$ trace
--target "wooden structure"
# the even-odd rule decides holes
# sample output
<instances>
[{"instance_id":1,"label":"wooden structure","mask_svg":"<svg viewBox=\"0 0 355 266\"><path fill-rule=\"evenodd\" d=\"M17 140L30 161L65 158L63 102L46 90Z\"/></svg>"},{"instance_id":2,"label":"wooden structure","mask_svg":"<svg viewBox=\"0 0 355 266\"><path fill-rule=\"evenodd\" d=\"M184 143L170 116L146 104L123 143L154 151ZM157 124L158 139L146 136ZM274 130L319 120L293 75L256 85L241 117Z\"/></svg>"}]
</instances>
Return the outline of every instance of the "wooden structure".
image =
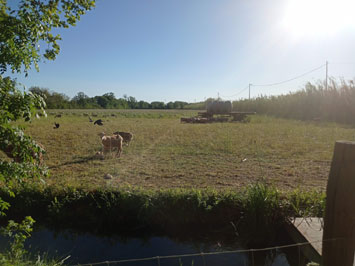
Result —
<instances>
[{"instance_id":1,"label":"wooden structure","mask_svg":"<svg viewBox=\"0 0 355 266\"><path fill-rule=\"evenodd\" d=\"M306 246L302 246L302 253L309 259L316 262L321 261L321 266L333 266L337 265L346 266L355 266L355 142L343 141L337 141L335 145L333 157L327 187L327 193L326 210L324 220L324 227L322 231L322 222L321 218L296 218L285 227L296 243L305 242L314 242Z\"/></svg>"},{"instance_id":2,"label":"wooden structure","mask_svg":"<svg viewBox=\"0 0 355 266\"><path fill-rule=\"evenodd\" d=\"M223 122L233 121L244 122L249 122L248 117L246 116L257 114L254 112L232 112L221 115L216 115L216 116L207 112L199 112L197 117L183 118L181 118L181 122L188 123L202 123Z\"/></svg>"},{"instance_id":3,"label":"wooden structure","mask_svg":"<svg viewBox=\"0 0 355 266\"><path fill-rule=\"evenodd\" d=\"M232 112L232 101L213 101L207 103L206 107L206 111L198 112L198 116L194 117L186 118L181 118L181 122L190 123L202 123L223 122L234 121L245 122L249 122L248 117L246 116L255 114L255 112Z\"/></svg>"},{"instance_id":4,"label":"wooden structure","mask_svg":"<svg viewBox=\"0 0 355 266\"><path fill-rule=\"evenodd\" d=\"M323 266L329 266L339 265L344 266L354 266L355 236L355 142L336 141L331 168L327 186L327 192L326 211L324 220L323 247Z\"/></svg>"},{"instance_id":5,"label":"wooden structure","mask_svg":"<svg viewBox=\"0 0 355 266\"><path fill-rule=\"evenodd\" d=\"M290 220L290 222L285 225L285 228L294 242L297 243L301 243L310 242L310 244L300 246L300 250L301 250L305 258L306 258L310 261L319 263L321 262L322 248L323 223L323 218L315 217L307 217L305 218L295 218Z\"/></svg>"}]
</instances>

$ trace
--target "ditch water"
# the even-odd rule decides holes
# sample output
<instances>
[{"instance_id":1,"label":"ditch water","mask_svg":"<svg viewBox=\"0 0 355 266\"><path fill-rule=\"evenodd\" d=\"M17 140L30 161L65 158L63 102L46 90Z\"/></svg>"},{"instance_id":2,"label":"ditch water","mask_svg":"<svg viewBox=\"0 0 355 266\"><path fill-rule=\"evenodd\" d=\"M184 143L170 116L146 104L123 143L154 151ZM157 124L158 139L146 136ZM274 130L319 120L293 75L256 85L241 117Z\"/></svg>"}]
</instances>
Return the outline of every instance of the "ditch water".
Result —
<instances>
[{"instance_id":1,"label":"ditch water","mask_svg":"<svg viewBox=\"0 0 355 266\"><path fill-rule=\"evenodd\" d=\"M105 236L99 236L88 233L76 233L65 230L56 232L43 228L41 229L36 229L31 238L26 241L26 247L33 255L46 253L47 257L61 259L70 256L65 262L65 265L71 265L86 264L110 261L147 258L189 254L243 250L247 249L234 240L216 239L214 236L212 241L209 235L202 235L190 237L186 235L184 238L163 236L137 236L125 237L114 235L109 237ZM168 266L172 265L181 266L205 266L209 265L228 266L237 265L248 266L252 265L257 266L282 266L305 265L304 258L299 257L298 248L294 248L275 249L271 251L259 252L248 252L224 254L204 255L198 255L186 257L181 257L153 259L144 261L139 261L104 264L99 265L156 266ZM0 238L0 249L3 250L9 244L6 238ZM283 240L281 244L292 244L289 240Z\"/></svg>"}]
</instances>

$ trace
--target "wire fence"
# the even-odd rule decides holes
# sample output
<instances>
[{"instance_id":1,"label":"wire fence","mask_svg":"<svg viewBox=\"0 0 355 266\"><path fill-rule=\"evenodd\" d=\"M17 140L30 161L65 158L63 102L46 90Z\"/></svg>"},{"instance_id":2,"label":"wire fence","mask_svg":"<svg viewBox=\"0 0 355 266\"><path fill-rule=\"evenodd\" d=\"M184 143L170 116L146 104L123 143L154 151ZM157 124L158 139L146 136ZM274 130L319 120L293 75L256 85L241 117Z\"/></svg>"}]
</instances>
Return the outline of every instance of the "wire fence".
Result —
<instances>
[{"instance_id":1,"label":"wire fence","mask_svg":"<svg viewBox=\"0 0 355 266\"><path fill-rule=\"evenodd\" d=\"M136 263L140 263L150 261L154 263L154 260L156 266L161 266L163 260L172 259L179 259L179 265L183 265L181 261L182 258L189 258L200 257L202 262L202 266L207 266L206 257L216 255L241 254L248 254L249 259L245 260L243 265L256 266L256 253L262 252L273 251L277 251L282 249L293 248L298 248L298 264L299 266L303 265L301 258L301 248L312 244L328 242L329 241L336 241L343 240L346 238L333 238L331 239L321 240L284 245L268 247L264 248L248 249L244 249L227 251L204 252L196 253L175 255L161 256L147 257L145 258L127 259L111 261L106 261L90 263L80 264L74 264L70 266L86 266L109 265L114 265L131 263L135 263L134 265L138 265ZM193 261L191 265L194 265Z\"/></svg>"}]
</instances>

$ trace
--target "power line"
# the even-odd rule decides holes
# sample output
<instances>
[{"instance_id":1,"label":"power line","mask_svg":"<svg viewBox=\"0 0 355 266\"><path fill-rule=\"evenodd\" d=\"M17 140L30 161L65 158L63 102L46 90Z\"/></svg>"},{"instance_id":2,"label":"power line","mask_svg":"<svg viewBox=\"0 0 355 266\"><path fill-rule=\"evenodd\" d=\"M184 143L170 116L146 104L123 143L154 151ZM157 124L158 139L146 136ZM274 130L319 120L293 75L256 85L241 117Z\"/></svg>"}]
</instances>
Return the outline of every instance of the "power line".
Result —
<instances>
[{"instance_id":1,"label":"power line","mask_svg":"<svg viewBox=\"0 0 355 266\"><path fill-rule=\"evenodd\" d=\"M327 60L327 62L318 67L308 71L302 74L286 80L279 82L272 83L266 84L249 84L244 88L235 94L227 96L223 95L219 95L224 98L229 98L236 97L249 88L249 100L250 98L250 87L253 86L264 87L280 85L303 77L324 67L326 67L326 83L328 80L328 65L330 64ZM349 62L344 62L340 63L336 62L331 62L331 64L351 64L355 64L355 63Z\"/></svg>"},{"instance_id":2,"label":"power line","mask_svg":"<svg viewBox=\"0 0 355 266\"><path fill-rule=\"evenodd\" d=\"M249 86L248 84L247 86L235 94L228 96L221 95L221 97L226 98L236 97L237 96L246 90Z\"/></svg>"},{"instance_id":3,"label":"power line","mask_svg":"<svg viewBox=\"0 0 355 266\"><path fill-rule=\"evenodd\" d=\"M328 62L329 64L336 65L355 65L355 62Z\"/></svg>"},{"instance_id":4,"label":"power line","mask_svg":"<svg viewBox=\"0 0 355 266\"><path fill-rule=\"evenodd\" d=\"M267 84L252 84L252 86L273 86L278 85L289 82L302 77L307 75L320 69L324 67L325 66L327 65L325 64L324 64L320 66L307 72L293 78L279 82Z\"/></svg>"}]
</instances>

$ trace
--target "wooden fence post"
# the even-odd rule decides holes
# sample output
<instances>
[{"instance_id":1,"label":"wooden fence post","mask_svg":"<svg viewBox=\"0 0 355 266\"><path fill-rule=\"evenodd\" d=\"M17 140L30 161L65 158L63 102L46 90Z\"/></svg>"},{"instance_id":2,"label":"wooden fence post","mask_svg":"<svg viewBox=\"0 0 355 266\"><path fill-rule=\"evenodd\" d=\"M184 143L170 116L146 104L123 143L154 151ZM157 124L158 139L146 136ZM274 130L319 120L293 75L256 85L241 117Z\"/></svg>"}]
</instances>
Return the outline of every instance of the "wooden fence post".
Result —
<instances>
[{"instance_id":1,"label":"wooden fence post","mask_svg":"<svg viewBox=\"0 0 355 266\"><path fill-rule=\"evenodd\" d=\"M345 266L353 266L354 261L355 239L355 142L337 141L335 145L333 157L327 188L327 193L326 208L324 222L323 243L322 258L324 266L334 266L338 265Z\"/></svg>"}]
</instances>

